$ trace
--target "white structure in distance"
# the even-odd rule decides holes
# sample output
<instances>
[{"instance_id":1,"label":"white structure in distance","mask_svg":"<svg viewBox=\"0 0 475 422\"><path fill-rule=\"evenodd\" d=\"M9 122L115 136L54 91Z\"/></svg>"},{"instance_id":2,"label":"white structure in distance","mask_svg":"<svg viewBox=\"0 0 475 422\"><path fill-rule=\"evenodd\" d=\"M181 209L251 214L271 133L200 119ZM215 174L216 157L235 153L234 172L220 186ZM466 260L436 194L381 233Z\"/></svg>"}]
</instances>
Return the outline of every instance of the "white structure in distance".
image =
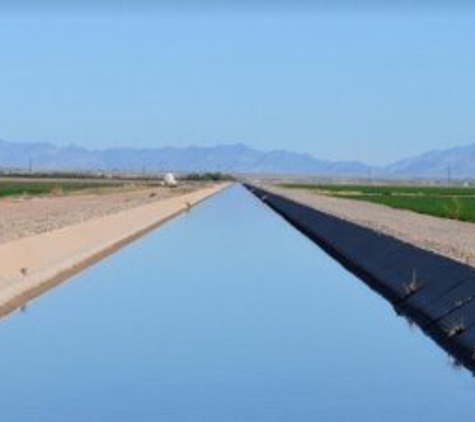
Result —
<instances>
[{"instance_id":1,"label":"white structure in distance","mask_svg":"<svg viewBox=\"0 0 475 422\"><path fill-rule=\"evenodd\" d=\"M167 186L174 187L172 186L177 186L177 182L173 174L174 173L166 173L164 176L164 184Z\"/></svg>"}]
</instances>

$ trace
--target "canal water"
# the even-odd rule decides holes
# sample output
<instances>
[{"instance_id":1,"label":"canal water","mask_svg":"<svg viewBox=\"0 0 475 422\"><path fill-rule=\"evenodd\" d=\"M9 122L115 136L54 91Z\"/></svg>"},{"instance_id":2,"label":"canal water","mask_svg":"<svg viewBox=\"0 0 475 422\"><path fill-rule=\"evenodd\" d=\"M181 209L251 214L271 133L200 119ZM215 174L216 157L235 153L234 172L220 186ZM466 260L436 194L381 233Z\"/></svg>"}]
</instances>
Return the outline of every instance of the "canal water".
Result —
<instances>
[{"instance_id":1,"label":"canal water","mask_svg":"<svg viewBox=\"0 0 475 422\"><path fill-rule=\"evenodd\" d=\"M420 332L394 313L391 306L241 187L234 187L216 196L70 280L0 323L0 420L12 422L173 421L467 421L475 419L475 383L471 375L450 362L448 356Z\"/></svg>"}]
</instances>

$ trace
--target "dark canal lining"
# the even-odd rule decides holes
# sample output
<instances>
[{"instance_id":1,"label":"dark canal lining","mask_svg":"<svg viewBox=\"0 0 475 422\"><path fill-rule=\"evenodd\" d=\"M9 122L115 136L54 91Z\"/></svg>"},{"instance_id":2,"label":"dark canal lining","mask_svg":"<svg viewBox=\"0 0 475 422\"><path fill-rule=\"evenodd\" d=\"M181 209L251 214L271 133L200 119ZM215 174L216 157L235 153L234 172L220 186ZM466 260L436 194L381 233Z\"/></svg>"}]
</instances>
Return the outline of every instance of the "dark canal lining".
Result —
<instances>
[{"instance_id":1,"label":"dark canal lining","mask_svg":"<svg viewBox=\"0 0 475 422\"><path fill-rule=\"evenodd\" d=\"M396 318L391 306L241 187L234 187L213 198L76 277L0 324L0 366L1 420L18 422L65 421L333 421L467 421L475 418L475 392L473 379L467 371L451 368L446 354L416 329L411 329L402 318Z\"/></svg>"}]
</instances>

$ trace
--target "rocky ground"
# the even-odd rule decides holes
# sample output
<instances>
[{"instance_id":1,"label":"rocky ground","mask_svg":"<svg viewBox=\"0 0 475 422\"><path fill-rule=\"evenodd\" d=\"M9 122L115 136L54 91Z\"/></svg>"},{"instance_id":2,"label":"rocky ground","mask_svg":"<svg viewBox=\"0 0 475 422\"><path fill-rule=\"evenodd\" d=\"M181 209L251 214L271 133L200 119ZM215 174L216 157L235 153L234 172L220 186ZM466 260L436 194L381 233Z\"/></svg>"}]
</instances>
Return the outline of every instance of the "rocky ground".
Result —
<instances>
[{"instance_id":1,"label":"rocky ground","mask_svg":"<svg viewBox=\"0 0 475 422\"><path fill-rule=\"evenodd\" d=\"M320 195L304 189L287 189L270 186L265 186L265 188L321 211L372 229L397 238L420 247L452 258L470 265L475 266L475 224L451 220L419 214L414 212L392 208L382 205L359 201Z\"/></svg>"},{"instance_id":2,"label":"rocky ground","mask_svg":"<svg viewBox=\"0 0 475 422\"><path fill-rule=\"evenodd\" d=\"M117 189L104 193L73 194L56 196L10 198L0 199L0 243L49 231L94 218L110 214L162 199L190 192L198 188L200 186L190 184L171 189L166 187L140 188L127 188Z\"/></svg>"}]
</instances>

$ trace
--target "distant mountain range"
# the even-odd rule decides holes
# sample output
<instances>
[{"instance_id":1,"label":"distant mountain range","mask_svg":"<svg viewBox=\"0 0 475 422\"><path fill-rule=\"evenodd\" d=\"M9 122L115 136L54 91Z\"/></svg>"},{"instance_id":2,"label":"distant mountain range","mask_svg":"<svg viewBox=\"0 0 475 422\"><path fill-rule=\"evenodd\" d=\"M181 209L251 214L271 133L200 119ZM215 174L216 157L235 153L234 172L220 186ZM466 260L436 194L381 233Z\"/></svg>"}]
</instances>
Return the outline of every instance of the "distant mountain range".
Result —
<instances>
[{"instance_id":1,"label":"distant mountain range","mask_svg":"<svg viewBox=\"0 0 475 422\"><path fill-rule=\"evenodd\" d=\"M48 143L16 143L0 140L0 168L9 169L26 169L60 171L64 170L77 171L167 171L188 172L217 171L239 173L338 176L353 177L368 177L371 173L372 177L428 177L445 178L449 171L454 178L475 178L475 144L463 147L431 152L399 161L384 167L376 167L355 161L329 161L317 159L311 155L279 150L265 152L253 149L243 144L202 147L175 148L169 147L145 149L117 148L101 150L92 150L75 146L61 147Z\"/></svg>"},{"instance_id":2,"label":"distant mountain range","mask_svg":"<svg viewBox=\"0 0 475 422\"><path fill-rule=\"evenodd\" d=\"M435 150L419 155L398 161L384 168L385 173L389 175L397 175L419 177L430 177L434 178L450 176L456 178L475 178L475 144L442 150Z\"/></svg>"}]
</instances>

